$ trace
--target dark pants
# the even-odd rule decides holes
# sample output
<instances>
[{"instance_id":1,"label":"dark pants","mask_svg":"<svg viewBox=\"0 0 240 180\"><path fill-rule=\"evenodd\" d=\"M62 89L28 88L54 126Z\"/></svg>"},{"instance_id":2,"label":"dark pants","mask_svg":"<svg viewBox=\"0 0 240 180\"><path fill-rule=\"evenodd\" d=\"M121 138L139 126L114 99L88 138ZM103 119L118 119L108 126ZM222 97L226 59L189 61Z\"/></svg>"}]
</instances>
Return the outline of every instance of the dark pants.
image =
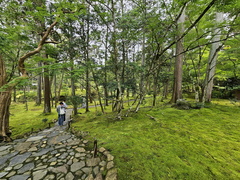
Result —
<instances>
[{"instance_id":1,"label":"dark pants","mask_svg":"<svg viewBox=\"0 0 240 180\"><path fill-rule=\"evenodd\" d=\"M66 114L62 114L58 116L58 123L61 127L63 124L63 122L65 118L64 119L65 115Z\"/></svg>"}]
</instances>

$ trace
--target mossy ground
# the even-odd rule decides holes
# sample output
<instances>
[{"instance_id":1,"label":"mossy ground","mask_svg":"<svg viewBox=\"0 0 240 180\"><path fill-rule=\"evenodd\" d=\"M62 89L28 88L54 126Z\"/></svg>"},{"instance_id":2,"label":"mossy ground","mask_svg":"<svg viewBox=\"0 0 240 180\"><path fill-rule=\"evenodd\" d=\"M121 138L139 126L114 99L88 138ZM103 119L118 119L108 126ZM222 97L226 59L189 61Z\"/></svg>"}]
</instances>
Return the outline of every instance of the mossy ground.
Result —
<instances>
[{"instance_id":1,"label":"mossy ground","mask_svg":"<svg viewBox=\"0 0 240 180\"><path fill-rule=\"evenodd\" d=\"M106 110L106 114L102 115L93 108L90 113L84 113L83 109L79 110L82 114L75 118L71 126L76 130L89 132L89 135L85 137L91 141L98 139L98 146L102 146L108 149L115 157L114 161L117 168L119 180L140 180L191 179L195 180L210 179L240 179L240 111L239 104L232 104L225 100L214 101L205 108L200 109L180 110L159 104L156 108L141 108L138 113L131 113L129 117L126 117L121 120L113 119L114 115L109 111L110 107ZM26 124L36 120L36 117L40 116L39 121L44 118L37 114L26 115L30 111L25 113L25 115L30 117ZM15 120L11 117L11 126L16 126ZM22 115L18 120L23 123ZM156 119L151 119L150 115Z\"/></svg>"},{"instance_id":2,"label":"mossy ground","mask_svg":"<svg viewBox=\"0 0 240 180\"><path fill-rule=\"evenodd\" d=\"M26 108L25 104L21 103L12 103L10 107L10 128L12 132L12 136L10 136L14 139L23 137L24 135L33 131L38 131L46 128L49 127L50 122L52 127L53 125L52 123L54 119L57 119L57 114L55 108L52 109L52 113L48 114L44 114L43 111L43 106L36 106L35 107L34 102L28 102L28 110L26 110ZM42 120L45 119L46 121Z\"/></svg>"},{"instance_id":3,"label":"mossy ground","mask_svg":"<svg viewBox=\"0 0 240 180\"><path fill-rule=\"evenodd\" d=\"M118 168L119 176L119 180L136 180L185 179L240 179L240 109L237 105L232 105L227 101L215 101L206 108L186 110L178 110L167 106L163 106L155 108L143 108L137 113L132 114L122 120L111 120L112 115L108 114L98 117L90 115L80 116L73 125L77 129L83 131L89 131L92 138L97 139L101 145L110 150L115 157L115 162ZM155 117L154 121L149 116Z\"/></svg>"}]
</instances>

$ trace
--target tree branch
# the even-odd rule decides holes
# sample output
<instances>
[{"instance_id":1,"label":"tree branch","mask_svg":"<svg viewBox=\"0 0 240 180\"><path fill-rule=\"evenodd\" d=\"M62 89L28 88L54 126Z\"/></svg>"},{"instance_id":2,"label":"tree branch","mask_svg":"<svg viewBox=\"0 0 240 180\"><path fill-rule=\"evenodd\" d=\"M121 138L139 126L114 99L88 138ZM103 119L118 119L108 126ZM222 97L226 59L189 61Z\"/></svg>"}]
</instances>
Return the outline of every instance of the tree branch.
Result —
<instances>
[{"instance_id":1,"label":"tree branch","mask_svg":"<svg viewBox=\"0 0 240 180\"><path fill-rule=\"evenodd\" d=\"M55 20L50 26L44 34L38 45L38 47L34 50L29 52L21 57L20 58L18 62L18 66L19 70L22 74L22 76L26 76L27 78L27 74L24 64L25 60L30 57L38 53L39 53L43 46L45 44L48 37L51 31L57 23L57 20Z\"/></svg>"},{"instance_id":2,"label":"tree branch","mask_svg":"<svg viewBox=\"0 0 240 180\"><path fill-rule=\"evenodd\" d=\"M190 27L188 27L186 31L176 40L171 43L161 51L161 52L158 56L160 57L161 56L171 47L176 43L185 37L192 28L197 24L208 11L214 4L216 0L212 0L211 2L204 10L200 15Z\"/></svg>"}]
</instances>

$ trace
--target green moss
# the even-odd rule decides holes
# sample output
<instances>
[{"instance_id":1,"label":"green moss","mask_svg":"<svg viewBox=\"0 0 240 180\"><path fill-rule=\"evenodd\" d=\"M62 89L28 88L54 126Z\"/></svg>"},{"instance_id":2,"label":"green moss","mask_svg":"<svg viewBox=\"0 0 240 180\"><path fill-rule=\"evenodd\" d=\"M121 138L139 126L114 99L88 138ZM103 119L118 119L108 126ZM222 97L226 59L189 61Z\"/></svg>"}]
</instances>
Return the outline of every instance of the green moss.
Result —
<instances>
[{"instance_id":1,"label":"green moss","mask_svg":"<svg viewBox=\"0 0 240 180\"><path fill-rule=\"evenodd\" d=\"M28 102L29 110L27 111L26 112L25 105L21 103L13 103L10 107L10 120L9 125L10 123L10 128L12 131L12 136L10 136L14 139L23 137L24 135L33 131L38 131L47 128L52 121L52 120L57 118L57 113L55 112L55 108L52 109L52 113L50 114L43 114L43 107L41 106L35 106L33 102ZM42 121L44 120L42 119L48 119L46 120Z\"/></svg>"},{"instance_id":2,"label":"green moss","mask_svg":"<svg viewBox=\"0 0 240 180\"><path fill-rule=\"evenodd\" d=\"M151 179L239 179L240 177L240 150L239 131L240 125L239 121L240 117L239 111L239 107L231 105L226 101L209 104L208 108L185 110L178 110L167 106L163 106L151 109L149 108L144 108L128 117L121 120L109 120L113 115L109 114L98 116L91 114L72 124L77 129L83 131L89 131L92 137L97 138L99 143L111 151L115 158L115 162L117 166L120 180ZM146 114L154 117L156 121L152 120Z\"/></svg>"}]
</instances>

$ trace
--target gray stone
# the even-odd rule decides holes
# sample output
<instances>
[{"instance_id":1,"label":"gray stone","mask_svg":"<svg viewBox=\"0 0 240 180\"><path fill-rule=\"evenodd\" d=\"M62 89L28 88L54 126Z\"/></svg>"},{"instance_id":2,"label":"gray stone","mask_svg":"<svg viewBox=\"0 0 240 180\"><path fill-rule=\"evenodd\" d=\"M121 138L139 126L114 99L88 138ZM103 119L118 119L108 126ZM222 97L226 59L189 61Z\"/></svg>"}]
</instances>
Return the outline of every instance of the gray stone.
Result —
<instances>
[{"instance_id":1,"label":"gray stone","mask_svg":"<svg viewBox=\"0 0 240 180\"><path fill-rule=\"evenodd\" d=\"M61 136L57 136L57 137L56 141L59 142L67 140L67 139L71 138L71 135L63 135Z\"/></svg>"},{"instance_id":2,"label":"gray stone","mask_svg":"<svg viewBox=\"0 0 240 180\"><path fill-rule=\"evenodd\" d=\"M76 153L75 156L76 158L81 157L81 153Z\"/></svg>"},{"instance_id":3,"label":"gray stone","mask_svg":"<svg viewBox=\"0 0 240 180\"><path fill-rule=\"evenodd\" d=\"M28 163L33 161L35 159L33 157L29 157L26 161L25 159L25 163Z\"/></svg>"},{"instance_id":4,"label":"gray stone","mask_svg":"<svg viewBox=\"0 0 240 180\"><path fill-rule=\"evenodd\" d=\"M83 143L86 144L88 143L88 140L84 140Z\"/></svg>"},{"instance_id":5,"label":"gray stone","mask_svg":"<svg viewBox=\"0 0 240 180\"><path fill-rule=\"evenodd\" d=\"M54 173L58 173L56 174L61 173L66 174L68 172L67 168L68 170L68 166L66 165L62 165L64 166L55 167L57 168L50 167L49 166L48 171L50 171Z\"/></svg>"},{"instance_id":6,"label":"gray stone","mask_svg":"<svg viewBox=\"0 0 240 180\"><path fill-rule=\"evenodd\" d=\"M34 136L36 137L31 137L26 140L26 142L32 141L36 141L40 140L44 138L44 136Z\"/></svg>"},{"instance_id":7,"label":"gray stone","mask_svg":"<svg viewBox=\"0 0 240 180\"><path fill-rule=\"evenodd\" d=\"M50 153L53 155L54 155L58 153L57 150L55 150Z\"/></svg>"},{"instance_id":8,"label":"gray stone","mask_svg":"<svg viewBox=\"0 0 240 180\"><path fill-rule=\"evenodd\" d=\"M70 146L81 144L79 143L82 141L78 140L74 140L70 142L67 144Z\"/></svg>"},{"instance_id":9,"label":"gray stone","mask_svg":"<svg viewBox=\"0 0 240 180\"><path fill-rule=\"evenodd\" d=\"M11 171L13 168L14 167L7 167L3 170L7 171Z\"/></svg>"},{"instance_id":10,"label":"gray stone","mask_svg":"<svg viewBox=\"0 0 240 180\"><path fill-rule=\"evenodd\" d=\"M111 161L107 163L107 168L108 170L114 167L114 163L115 162Z\"/></svg>"},{"instance_id":11,"label":"gray stone","mask_svg":"<svg viewBox=\"0 0 240 180\"><path fill-rule=\"evenodd\" d=\"M47 135L48 138L55 137L60 134L58 133L60 132L56 131L54 132L53 132Z\"/></svg>"},{"instance_id":12,"label":"gray stone","mask_svg":"<svg viewBox=\"0 0 240 180\"><path fill-rule=\"evenodd\" d=\"M99 166L97 166L93 168L93 172L95 176L96 175L99 173Z\"/></svg>"},{"instance_id":13,"label":"gray stone","mask_svg":"<svg viewBox=\"0 0 240 180\"><path fill-rule=\"evenodd\" d=\"M16 170L20 169L23 165L24 164L19 164L15 166L14 169Z\"/></svg>"},{"instance_id":14,"label":"gray stone","mask_svg":"<svg viewBox=\"0 0 240 180\"><path fill-rule=\"evenodd\" d=\"M115 169L112 169L107 172L105 180L117 180L117 169L113 168Z\"/></svg>"},{"instance_id":15,"label":"gray stone","mask_svg":"<svg viewBox=\"0 0 240 180\"><path fill-rule=\"evenodd\" d=\"M1 178L7 175L9 173L7 172L0 172L0 178Z\"/></svg>"},{"instance_id":16,"label":"gray stone","mask_svg":"<svg viewBox=\"0 0 240 180\"><path fill-rule=\"evenodd\" d=\"M33 154L33 156L38 157L46 154L50 151L54 149L52 148L46 148L48 149L43 149L40 151Z\"/></svg>"},{"instance_id":17,"label":"gray stone","mask_svg":"<svg viewBox=\"0 0 240 180\"><path fill-rule=\"evenodd\" d=\"M47 161L49 162L53 162L57 161L57 158L56 157L52 157L52 158Z\"/></svg>"},{"instance_id":18,"label":"gray stone","mask_svg":"<svg viewBox=\"0 0 240 180\"><path fill-rule=\"evenodd\" d=\"M9 146L0 146L0 151L4 151L7 150L11 148L11 146L7 145Z\"/></svg>"},{"instance_id":19,"label":"gray stone","mask_svg":"<svg viewBox=\"0 0 240 180\"><path fill-rule=\"evenodd\" d=\"M102 161L98 164L103 167L106 166L107 162L106 164L106 161Z\"/></svg>"},{"instance_id":20,"label":"gray stone","mask_svg":"<svg viewBox=\"0 0 240 180\"><path fill-rule=\"evenodd\" d=\"M79 153L84 152L86 151L84 148L78 147L80 148L76 148L76 151L81 152Z\"/></svg>"},{"instance_id":21,"label":"gray stone","mask_svg":"<svg viewBox=\"0 0 240 180\"><path fill-rule=\"evenodd\" d=\"M67 150L63 148L62 148L58 151L61 152L65 152Z\"/></svg>"},{"instance_id":22,"label":"gray stone","mask_svg":"<svg viewBox=\"0 0 240 180\"><path fill-rule=\"evenodd\" d=\"M56 162L52 162L51 161L50 166L54 166L58 163Z\"/></svg>"},{"instance_id":23,"label":"gray stone","mask_svg":"<svg viewBox=\"0 0 240 180\"><path fill-rule=\"evenodd\" d=\"M73 180L74 179L74 175L70 172L66 175L66 179L69 180Z\"/></svg>"},{"instance_id":24,"label":"gray stone","mask_svg":"<svg viewBox=\"0 0 240 180\"><path fill-rule=\"evenodd\" d=\"M71 165L73 162L71 159L66 163L69 165Z\"/></svg>"},{"instance_id":25,"label":"gray stone","mask_svg":"<svg viewBox=\"0 0 240 180\"><path fill-rule=\"evenodd\" d=\"M95 178L94 180L103 180L102 174L100 173L98 173Z\"/></svg>"},{"instance_id":26,"label":"gray stone","mask_svg":"<svg viewBox=\"0 0 240 180\"><path fill-rule=\"evenodd\" d=\"M85 180L87 176L86 174L83 174L81 178L83 180Z\"/></svg>"},{"instance_id":27,"label":"gray stone","mask_svg":"<svg viewBox=\"0 0 240 180\"><path fill-rule=\"evenodd\" d=\"M109 151L105 151L102 153L106 156L111 153Z\"/></svg>"},{"instance_id":28,"label":"gray stone","mask_svg":"<svg viewBox=\"0 0 240 180\"><path fill-rule=\"evenodd\" d=\"M94 178L92 174L91 174L85 179L88 180L94 180Z\"/></svg>"},{"instance_id":29,"label":"gray stone","mask_svg":"<svg viewBox=\"0 0 240 180\"><path fill-rule=\"evenodd\" d=\"M113 161L114 158L115 157L110 154L107 154L107 160L109 161Z\"/></svg>"},{"instance_id":30,"label":"gray stone","mask_svg":"<svg viewBox=\"0 0 240 180\"><path fill-rule=\"evenodd\" d=\"M89 167L85 167L81 169L85 174L90 174L92 170L93 169Z\"/></svg>"},{"instance_id":31,"label":"gray stone","mask_svg":"<svg viewBox=\"0 0 240 180\"><path fill-rule=\"evenodd\" d=\"M33 170L41 170L46 169L48 165L46 165L38 164L40 165Z\"/></svg>"},{"instance_id":32,"label":"gray stone","mask_svg":"<svg viewBox=\"0 0 240 180\"><path fill-rule=\"evenodd\" d=\"M21 174L26 173L24 172L29 171L33 169L34 167L34 163L27 163L29 164L25 164L22 168L18 170L18 173Z\"/></svg>"},{"instance_id":33,"label":"gray stone","mask_svg":"<svg viewBox=\"0 0 240 180\"><path fill-rule=\"evenodd\" d=\"M38 150L37 147L30 147L32 148L28 149L28 152L33 152Z\"/></svg>"},{"instance_id":34,"label":"gray stone","mask_svg":"<svg viewBox=\"0 0 240 180\"><path fill-rule=\"evenodd\" d=\"M11 158L9 166L14 166L18 164L23 163L31 154L32 153L28 152L20 155L14 156L16 157Z\"/></svg>"},{"instance_id":35,"label":"gray stone","mask_svg":"<svg viewBox=\"0 0 240 180\"><path fill-rule=\"evenodd\" d=\"M33 172L33 180L39 180L45 177L47 173L47 170L41 170Z\"/></svg>"},{"instance_id":36,"label":"gray stone","mask_svg":"<svg viewBox=\"0 0 240 180\"><path fill-rule=\"evenodd\" d=\"M26 180L31 176L27 175L17 175L10 177L9 180Z\"/></svg>"},{"instance_id":37,"label":"gray stone","mask_svg":"<svg viewBox=\"0 0 240 180\"><path fill-rule=\"evenodd\" d=\"M16 173L16 171L11 171L6 177L8 178L14 176Z\"/></svg>"},{"instance_id":38,"label":"gray stone","mask_svg":"<svg viewBox=\"0 0 240 180\"><path fill-rule=\"evenodd\" d=\"M49 174L51 175L47 175L45 178L45 180L55 180L55 175L53 174Z\"/></svg>"},{"instance_id":39,"label":"gray stone","mask_svg":"<svg viewBox=\"0 0 240 180\"><path fill-rule=\"evenodd\" d=\"M92 159L87 159L86 163L88 167L89 165L90 167L98 165L100 162L100 158L90 158Z\"/></svg>"},{"instance_id":40,"label":"gray stone","mask_svg":"<svg viewBox=\"0 0 240 180\"><path fill-rule=\"evenodd\" d=\"M30 146L32 143L33 142L22 142L24 143L19 143L13 148L17 151L24 151L28 150Z\"/></svg>"},{"instance_id":41,"label":"gray stone","mask_svg":"<svg viewBox=\"0 0 240 180\"><path fill-rule=\"evenodd\" d=\"M99 149L99 152L104 153L102 152L106 151L106 149L102 147Z\"/></svg>"},{"instance_id":42,"label":"gray stone","mask_svg":"<svg viewBox=\"0 0 240 180\"><path fill-rule=\"evenodd\" d=\"M0 165L0 169L3 169L8 166L8 163L5 163Z\"/></svg>"},{"instance_id":43,"label":"gray stone","mask_svg":"<svg viewBox=\"0 0 240 180\"><path fill-rule=\"evenodd\" d=\"M9 159L13 157L19 153L17 152L13 152L15 153L8 154L0 158L0 165L2 165Z\"/></svg>"},{"instance_id":44,"label":"gray stone","mask_svg":"<svg viewBox=\"0 0 240 180\"><path fill-rule=\"evenodd\" d=\"M9 153L9 150L4 150L6 151L1 151L0 153L0 157L5 155Z\"/></svg>"},{"instance_id":45,"label":"gray stone","mask_svg":"<svg viewBox=\"0 0 240 180\"><path fill-rule=\"evenodd\" d=\"M45 159L49 156L45 154L45 155L42 156L41 159Z\"/></svg>"},{"instance_id":46,"label":"gray stone","mask_svg":"<svg viewBox=\"0 0 240 180\"><path fill-rule=\"evenodd\" d=\"M80 170L79 170L75 172L75 175L80 176L78 177L82 176L83 172Z\"/></svg>"},{"instance_id":47,"label":"gray stone","mask_svg":"<svg viewBox=\"0 0 240 180\"><path fill-rule=\"evenodd\" d=\"M66 145L60 144L62 145L55 146L55 149L58 149L65 148Z\"/></svg>"},{"instance_id":48,"label":"gray stone","mask_svg":"<svg viewBox=\"0 0 240 180\"><path fill-rule=\"evenodd\" d=\"M61 159L66 159L66 158L68 155L68 153L64 153L60 156L58 157Z\"/></svg>"},{"instance_id":49,"label":"gray stone","mask_svg":"<svg viewBox=\"0 0 240 180\"><path fill-rule=\"evenodd\" d=\"M75 171L79 170L85 166L85 162L83 161L79 162L76 162L71 165L71 171L73 172L77 172Z\"/></svg>"}]
</instances>

